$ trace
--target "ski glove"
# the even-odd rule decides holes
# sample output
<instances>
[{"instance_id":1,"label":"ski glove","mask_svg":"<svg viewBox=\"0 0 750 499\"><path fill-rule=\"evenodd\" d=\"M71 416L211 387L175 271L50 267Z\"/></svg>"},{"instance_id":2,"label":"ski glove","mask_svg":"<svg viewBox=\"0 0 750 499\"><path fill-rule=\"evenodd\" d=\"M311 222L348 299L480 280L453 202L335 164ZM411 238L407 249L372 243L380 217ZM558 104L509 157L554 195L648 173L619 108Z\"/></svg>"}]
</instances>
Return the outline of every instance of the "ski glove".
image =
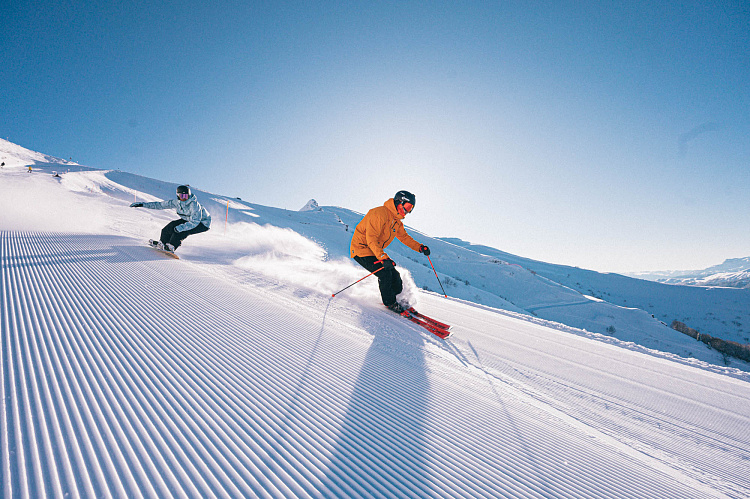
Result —
<instances>
[{"instance_id":1,"label":"ski glove","mask_svg":"<svg viewBox=\"0 0 750 499\"><path fill-rule=\"evenodd\" d=\"M424 254L425 256L429 256L430 254L430 249L425 245L420 245L419 252Z\"/></svg>"},{"instance_id":2,"label":"ski glove","mask_svg":"<svg viewBox=\"0 0 750 499\"><path fill-rule=\"evenodd\" d=\"M133 202L135 203L131 203L130 206L131 207L137 208L138 207L143 207L143 203L139 202Z\"/></svg>"},{"instance_id":3,"label":"ski glove","mask_svg":"<svg viewBox=\"0 0 750 499\"><path fill-rule=\"evenodd\" d=\"M390 268L394 268L396 265L394 261L388 258L385 258L385 259L378 261L382 266L387 269Z\"/></svg>"}]
</instances>

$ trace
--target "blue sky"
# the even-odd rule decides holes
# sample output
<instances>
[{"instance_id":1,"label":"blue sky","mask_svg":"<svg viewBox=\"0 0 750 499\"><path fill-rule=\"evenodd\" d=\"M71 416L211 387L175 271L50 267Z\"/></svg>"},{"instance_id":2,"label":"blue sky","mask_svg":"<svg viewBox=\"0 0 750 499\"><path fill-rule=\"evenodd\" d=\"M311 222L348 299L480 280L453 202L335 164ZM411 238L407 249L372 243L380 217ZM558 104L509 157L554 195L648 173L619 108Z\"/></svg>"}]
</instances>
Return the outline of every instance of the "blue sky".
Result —
<instances>
[{"instance_id":1,"label":"blue sky","mask_svg":"<svg viewBox=\"0 0 750 499\"><path fill-rule=\"evenodd\" d=\"M415 192L418 202L406 224L434 236L458 237L531 258L604 271L623 271L701 268L750 254L750 6L745 2L191 2L93 2L1 0L0 136L25 147L100 168L117 168L267 205L297 210L309 199L366 212L403 188Z\"/></svg>"}]
</instances>

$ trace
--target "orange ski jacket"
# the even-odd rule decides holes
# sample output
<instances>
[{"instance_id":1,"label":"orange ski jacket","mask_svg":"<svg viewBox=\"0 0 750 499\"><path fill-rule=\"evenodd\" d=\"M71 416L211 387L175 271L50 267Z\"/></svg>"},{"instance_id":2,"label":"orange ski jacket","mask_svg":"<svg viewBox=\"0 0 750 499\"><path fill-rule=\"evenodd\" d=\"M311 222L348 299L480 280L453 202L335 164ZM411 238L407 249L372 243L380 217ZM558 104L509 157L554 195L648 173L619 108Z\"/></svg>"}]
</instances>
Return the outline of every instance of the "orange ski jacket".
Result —
<instances>
[{"instance_id":1,"label":"orange ski jacket","mask_svg":"<svg viewBox=\"0 0 750 499\"><path fill-rule=\"evenodd\" d=\"M393 241L394 237L398 238L401 242L415 251L419 251L421 244L408 235L404 228L402 221L403 217L399 215L396 209L393 198L385 202L383 206L371 209L360 222L355 229L350 248L352 258L356 256L362 257L369 256L374 256L381 260L389 257L385 252L385 248Z\"/></svg>"}]
</instances>

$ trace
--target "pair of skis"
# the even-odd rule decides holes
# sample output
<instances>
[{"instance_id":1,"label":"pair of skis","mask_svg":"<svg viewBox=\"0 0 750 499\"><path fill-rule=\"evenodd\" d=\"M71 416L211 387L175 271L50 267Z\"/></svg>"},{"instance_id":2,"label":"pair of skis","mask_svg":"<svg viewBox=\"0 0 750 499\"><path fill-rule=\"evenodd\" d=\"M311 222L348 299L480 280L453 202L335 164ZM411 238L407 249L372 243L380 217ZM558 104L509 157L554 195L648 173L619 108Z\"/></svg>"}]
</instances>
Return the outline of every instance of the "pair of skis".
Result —
<instances>
[{"instance_id":1,"label":"pair of skis","mask_svg":"<svg viewBox=\"0 0 750 499\"><path fill-rule=\"evenodd\" d=\"M412 306L400 314L402 316L408 320L423 327L440 338L445 339L449 337L451 333L450 328L452 326L436 320L421 313L416 311Z\"/></svg>"}]
</instances>

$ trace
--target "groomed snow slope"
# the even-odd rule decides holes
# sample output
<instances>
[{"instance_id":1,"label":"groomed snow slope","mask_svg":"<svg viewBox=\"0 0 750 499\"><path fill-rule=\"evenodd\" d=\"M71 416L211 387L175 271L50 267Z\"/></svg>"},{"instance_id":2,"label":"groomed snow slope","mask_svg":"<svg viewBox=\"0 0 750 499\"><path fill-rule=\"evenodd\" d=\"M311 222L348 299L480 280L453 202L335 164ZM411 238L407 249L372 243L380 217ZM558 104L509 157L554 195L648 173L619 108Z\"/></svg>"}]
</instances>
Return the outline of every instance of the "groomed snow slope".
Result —
<instances>
[{"instance_id":1,"label":"groomed snow slope","mask_svg":"<svg viewBox=\"0 0 750 499\"><path fill-rule=\"evenodd\" d=\"M454 325L454 335L445 342L380 307L375 281L366 281L333 300L329 293L362 276L361 269L344 260L328 259L316 243L287 228L238 223L223 236L220 220L210 232L188 239L178 261L163 257L142 243L174 215L128 208L121 187L98 171L67 174L61 179L18 171L2 175L1 213L13 215L0 223L0 456L2 497L593 497L750 497L750 373L654 350L536 318L418 291L405 271L408 292L417 294L419 310ZM155 194L161 186L143 179L143 191ZM292 215L278 209L279 220Z\"/></svg>"},{"instance_id":2,"label":"groomed snow slope","mask_svg":"<svg viewBox=\"0 0 750 499\"><path fill-rule=\"evenodd\" d=\"M750 492L748 469L750 442L750 385L747 381L625 349L502 313L428 295L422 296L421 309L456 325L453 338L445 342L380 309L287 287L247 271L237 276L237 268L167 259L129 238L102 235L2 232L2 443L3 497L83 496L298 497L353 496L416 497L744 497Z\"/></svg>"}]
</instances>

